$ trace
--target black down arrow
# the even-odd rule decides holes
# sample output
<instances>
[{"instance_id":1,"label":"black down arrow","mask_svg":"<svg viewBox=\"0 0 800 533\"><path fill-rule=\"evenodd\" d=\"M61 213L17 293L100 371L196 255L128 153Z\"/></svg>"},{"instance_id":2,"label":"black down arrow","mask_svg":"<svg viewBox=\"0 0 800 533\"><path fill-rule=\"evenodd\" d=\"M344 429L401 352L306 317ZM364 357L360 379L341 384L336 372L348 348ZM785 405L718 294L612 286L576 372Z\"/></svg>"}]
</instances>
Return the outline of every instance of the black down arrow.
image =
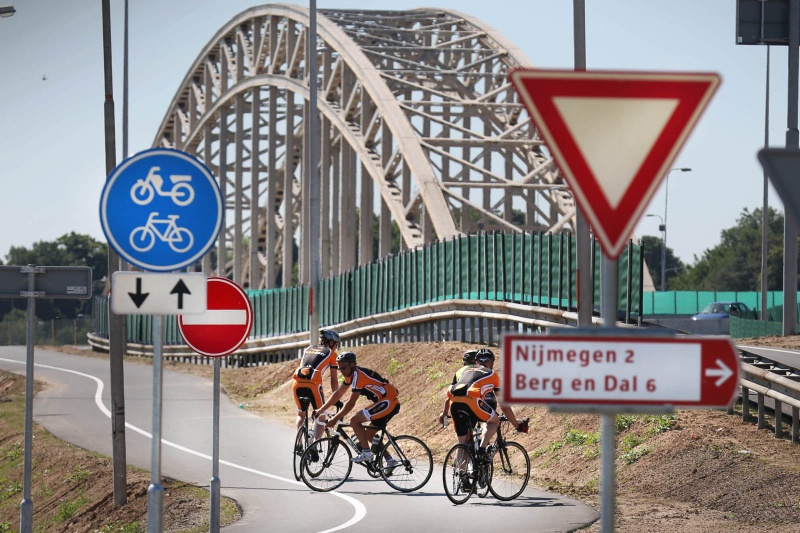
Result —
<instances>
[{"instance_id":1,"label":"black down arrow","mask_svg":"<svg viewBox=\"0 0 800 533\"><path fill-rule=\"evenodd\" d=\"M141 293L142 285L142 278L136 277L136 293L128 293L132 301L133 301L137 308L139 309L149 295L149 293Z\"/></svg>"}]
</instances>

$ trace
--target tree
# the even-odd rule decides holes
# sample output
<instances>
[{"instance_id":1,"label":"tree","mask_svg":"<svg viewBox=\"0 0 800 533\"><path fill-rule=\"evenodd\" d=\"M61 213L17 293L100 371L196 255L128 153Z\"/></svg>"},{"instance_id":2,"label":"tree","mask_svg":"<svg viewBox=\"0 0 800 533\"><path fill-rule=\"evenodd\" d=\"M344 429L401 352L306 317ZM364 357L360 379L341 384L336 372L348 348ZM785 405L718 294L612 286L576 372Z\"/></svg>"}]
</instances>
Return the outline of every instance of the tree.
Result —
<instances>
[{"instance_id":1,"label":"tree","mask_svg":"<svg viewBox=\"0 0 800 533\"><path fill-rule=\"evenodd\" d=\"M642 236L641 243L644 260L649 269L654 284L657 289L661 288L662 239L651 236ZM679 276L685 271L687 267L679 258L674 255L672 248L667 247L665 254L666 256L666 266L665 273L667 290L671 290L671 285L675 276Z\"/></svg>"},{"instance_id":2,"label":"tree","mask_svg":"<svg viewBox=\"0 0 800 533\"><path fill-rule=\"evenodd\" d=\"M752 213L745 207L737 221L737 226L721 231L721 242L713 248L706 250L699 259L695 255L695 263L683 274L673 281L673 289L680 290L752 291L761 289L761 268L762 210L757 208ZM783 236L784 216L771 207L768 212L768 279L768 290L781 290L783 271Z\"/></svg>"},{"instance_id":3,"label":"tree","mask_svg":"<svg viewBox=\"0 0 800 533\"><path fill-rule=\"evenodd\" d=\"M69 266L89 266L92 270L92 277L96 287L107 275L108 252L106 243L95 240L90 236L71 232L60 237L54 241L38 241L29 249L23 246L12 246L6 257L6 263L10 265ZM36 315L39 319L46 320L58 318L75 318L80 314L91 314L91 300L75 300L42 298L36 301ZM23 299L15 299L13 306L23 310L27 304ZM0 307L0 319L4 310Z\"/></svg>"}]
</instances>

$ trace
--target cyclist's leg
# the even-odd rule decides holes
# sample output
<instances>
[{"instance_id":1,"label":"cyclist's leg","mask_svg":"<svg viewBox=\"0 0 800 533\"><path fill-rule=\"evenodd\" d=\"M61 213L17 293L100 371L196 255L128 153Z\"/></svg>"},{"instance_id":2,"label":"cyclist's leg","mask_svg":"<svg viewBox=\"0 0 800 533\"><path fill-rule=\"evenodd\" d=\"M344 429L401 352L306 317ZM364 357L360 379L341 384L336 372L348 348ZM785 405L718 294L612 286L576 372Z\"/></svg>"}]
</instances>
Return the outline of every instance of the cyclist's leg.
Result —
<instances>
[{"instance_id":1,"label":"cyclist's leg","mask_svg":"<svg viewBox=\"0 0 800 533\"><path fill-rule=\"evenodd\" d=\"M306 421L307 412L312 393L307 384L302 382L294 381L293 386L293 396L297 408L296 429L300 429Z\"/></svg>"},{"instance_id":2,"label":"cyclist's leg","mask_svg":"<svg viewBox=\"0 0 800 533\"><path fill-rule=\"evenodd\" d=\"M469 440L471 430L475 423L476 418L469 405L461 401L454 400L451 406L451 414L459 444L466 444ZM463 466L464 471L466 471L467 458L464 456L466 448L458 448L455 459L458 464Z\"/></svg>"},{"instance_id":3,"label":"cyclist's leg","mask_svg":"<svg viewBox=\"0 0 800 533\"><path fill-rule=\"evenodd\" d=\"M485 449L490 444L492 439L496 433L500 422L499 417L496 411L497 406L497 402L494 395L491 391L484 399L478 399L476 414L481 421L485 423L485 428L480 445L481 449Z\"/></svg>"},{"instance_id":4,"label":"cyclist's leg","mask_svg":"<svg viewBox=\"0 0 800 533\"><path fill-rule=\"evenodd\" d=\"M323 434L327 420L327 412L318 412L316 421L314 425L313 440L315 441L320 439ZM312 388L313 396L311 400L315 411L325 403L322 384L320 382L316 387Z\"/></svg>"}]
</instances>

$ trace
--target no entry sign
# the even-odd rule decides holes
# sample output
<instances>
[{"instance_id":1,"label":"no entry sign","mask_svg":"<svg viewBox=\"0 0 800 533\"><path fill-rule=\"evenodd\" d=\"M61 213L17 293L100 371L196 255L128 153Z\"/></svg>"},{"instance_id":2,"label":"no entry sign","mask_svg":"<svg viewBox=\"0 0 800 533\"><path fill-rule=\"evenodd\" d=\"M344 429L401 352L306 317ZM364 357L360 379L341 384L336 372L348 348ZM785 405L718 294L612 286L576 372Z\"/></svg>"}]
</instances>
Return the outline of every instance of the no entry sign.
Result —
<instances>
[{"instance_id":1,"label":"no entry sign","mask_svg":"<svg viewBox=\"0 0 800 533\"><path fill-rule=\"evenodd\" d=\"M503 345L504 364L503 391L505 400L512 403L639 405L668 405L698 407L726 407L732 401L738 385L739 360L731 340L726 337L709 337L697 338L584 335L516 336L504 336Z\"/></svg>"},{"instance_id":2,"label":"no entry sign","mask_svg":"<svg viewBox=\"0 0 800 533\"><path fill-rule=\"evenodd\" d=\"M218 357L228 355L236 351L249 336L252 328L253 316L252 306L245 292L235 283L225 278L217 277L209 277L207 283L207 310L201 314L179 316L179 330L185 342L197 353L211 357Z\"/></svg>"}]
</instances>

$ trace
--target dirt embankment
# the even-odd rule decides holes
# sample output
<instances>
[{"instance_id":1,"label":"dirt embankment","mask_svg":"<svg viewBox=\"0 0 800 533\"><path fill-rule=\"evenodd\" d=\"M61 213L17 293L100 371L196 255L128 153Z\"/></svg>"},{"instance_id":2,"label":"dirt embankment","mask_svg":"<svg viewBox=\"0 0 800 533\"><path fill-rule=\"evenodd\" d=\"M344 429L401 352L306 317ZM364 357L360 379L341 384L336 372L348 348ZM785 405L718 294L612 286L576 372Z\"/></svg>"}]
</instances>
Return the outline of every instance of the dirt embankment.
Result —
<instances>
[{"instance_id":1,"label":"dirt embankment","mask_svg":"<svg viewBox=\"0 0 800 533\"><path fill-rule=\"evenodd\" d=\"M673 416L620 416L617 459L617 531L623 532L800 531L800 446L785 440L776 440L769 430L757 430L753 423L742 423L740 410L735 417L720 411L679 411ZM360 365L377 370L400 389L403 410L392 422L394 433L409 433L423 438L440 461L455 439L452 429L441 430L436 421L454 371L460 366L461 352L475 346L456 343L418 343L354 347ZM513 436L532 454L532 484L546 489L565 494L597 507L599 499L599 416L551 414L541 407L514 407L519 416L531 417L531 433ZM291 399L290 377L296 363L290 362L266 367L225 370L221 377L226 392L246 409L293 424L295 409ZM593 524L587 531L599 531L599 524ZM496 368L502 373L500 359Z\"/></svg>"}]
</instances>

